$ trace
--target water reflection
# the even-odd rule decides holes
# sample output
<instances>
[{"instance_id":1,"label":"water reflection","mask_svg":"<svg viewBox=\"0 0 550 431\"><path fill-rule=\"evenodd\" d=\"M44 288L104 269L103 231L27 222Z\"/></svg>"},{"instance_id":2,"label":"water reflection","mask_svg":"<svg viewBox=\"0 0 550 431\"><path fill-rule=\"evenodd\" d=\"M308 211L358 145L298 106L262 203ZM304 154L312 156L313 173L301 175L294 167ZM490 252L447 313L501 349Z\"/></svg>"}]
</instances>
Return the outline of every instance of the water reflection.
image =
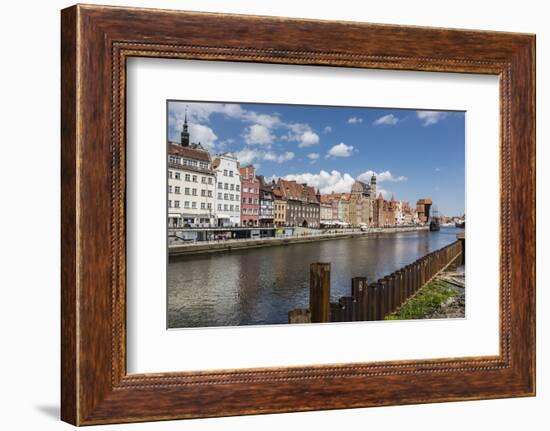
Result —
<instances>
[{"instance_id":1,"label":"water reflection","mask_svg":"<svg viewBox=\"0 0 550 431\"><path fill-rule=\"evenodd\" d=\"M272 324L287 323L287 314L290 309L309 306L309 264L313 262L331 262L331 294L333 302L341 296L350 294L351 278L357 276L366 276L369 282L382 277L428 253L454 241L459 230L454 228L443 228L438 232L406 232L292 245L244 250L208 255L199 255L171 259L168 268L168 323L170 328Z\"/></svg>"}]
</instances>

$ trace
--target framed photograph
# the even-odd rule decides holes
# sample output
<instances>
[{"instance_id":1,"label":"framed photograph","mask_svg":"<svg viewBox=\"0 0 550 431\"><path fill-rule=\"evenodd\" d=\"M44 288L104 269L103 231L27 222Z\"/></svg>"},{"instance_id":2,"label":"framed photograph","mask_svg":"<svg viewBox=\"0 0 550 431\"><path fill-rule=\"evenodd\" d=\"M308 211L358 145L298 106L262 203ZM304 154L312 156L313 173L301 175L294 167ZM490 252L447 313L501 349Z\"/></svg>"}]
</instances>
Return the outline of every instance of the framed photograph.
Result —
<instances>
[{"instance_id":1,"label":"framed photograph","mask_svg":"<svg viewBox=\"0 0 550 431\"><path fill-rule=\"evenodd\" d=\"M527 396L535 395L535 39L534 35L81 5L62 10L62 388L61 413L63 421L83 425Z\"/></svg>"}]
</instances>

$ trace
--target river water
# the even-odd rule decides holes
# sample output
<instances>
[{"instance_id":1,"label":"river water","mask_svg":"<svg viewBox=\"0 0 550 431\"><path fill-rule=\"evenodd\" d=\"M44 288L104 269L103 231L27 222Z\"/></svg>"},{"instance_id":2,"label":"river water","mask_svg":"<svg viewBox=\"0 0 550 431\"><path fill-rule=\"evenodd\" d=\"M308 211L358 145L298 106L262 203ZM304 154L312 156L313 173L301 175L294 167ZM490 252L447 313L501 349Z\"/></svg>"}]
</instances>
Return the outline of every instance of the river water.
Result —
<instances>
[{"instance_id":1,"label":"river water","mask_svg":"<svg viewBox=\"0 0 550 431\"><path fill-rule=\"evenodd\" d=\"M438 249L456 240L456 235L464 230L443 226L439 232L423 231L381 234L316 242L171 258L168 267L168 328L277 324L287 323L288 311L295 308L307 308L309 304L309 265L313 262L331 262L331 300L336 301L339 297L351 294L351 277L366 276L369 283L391 273L431 251Z\"/></svg>"}]
</instances>

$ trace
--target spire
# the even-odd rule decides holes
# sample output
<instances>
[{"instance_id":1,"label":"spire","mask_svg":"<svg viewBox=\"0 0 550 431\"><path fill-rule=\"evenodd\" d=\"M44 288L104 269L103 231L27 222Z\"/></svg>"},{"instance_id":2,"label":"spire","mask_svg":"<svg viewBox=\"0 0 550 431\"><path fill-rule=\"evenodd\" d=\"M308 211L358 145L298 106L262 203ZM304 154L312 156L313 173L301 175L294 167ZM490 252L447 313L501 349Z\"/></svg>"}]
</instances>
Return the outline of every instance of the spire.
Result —
<instances>
[{"instance_id":1,"label":"spire","mask_svg":"<svg viewBox=\"0 0 550 431\"><path fill-rule=\"evenodd\" d=\"M189 136L187 118L187 107L186 105L184 122L181 134L181 145L185 147L189 147Z\"/></svg>"}]
</instances>

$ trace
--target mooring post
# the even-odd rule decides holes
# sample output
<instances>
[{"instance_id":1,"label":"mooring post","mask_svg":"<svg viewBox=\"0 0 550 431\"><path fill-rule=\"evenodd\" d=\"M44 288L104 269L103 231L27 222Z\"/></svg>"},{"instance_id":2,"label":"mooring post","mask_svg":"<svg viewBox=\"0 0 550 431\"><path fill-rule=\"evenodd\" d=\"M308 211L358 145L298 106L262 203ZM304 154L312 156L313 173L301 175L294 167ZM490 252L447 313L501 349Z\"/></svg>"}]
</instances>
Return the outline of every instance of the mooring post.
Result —
<instances>
[{"instance_id":1,"label":"mooring post","mask_svg":"<svg viewBox=\"0 0 550 431\"><path fill-rule=\"evenodd\" d=\"M369 299L368 298L368 288L367 279L364 277L353 277L352 280L352 295L357 303L355 308L356 312L354 318L355 321L362 321L367 320L367 308Z\"/></svg>"},{"instance_id":2,"label":"mooring post","mask_svg":"<svg viewBox=\"0 0 550 431\"><path fill-rule=\"evenodd\" d=\"M377 310L378 294L377 283L371 283L368 287L368 291L367 314L367 320L372 321L377 320Z\"/></svg>"},{"instance_id":3,"label":"mooring post","mask_svg":"<svg viewBox=\"0 0 550 431\"><path fill-rule=\"evenodd\" d=\"M330 322L330 263L312 263L310 266L310 303L311 323L319 323Z\"/></svg>"}]
</instances>

